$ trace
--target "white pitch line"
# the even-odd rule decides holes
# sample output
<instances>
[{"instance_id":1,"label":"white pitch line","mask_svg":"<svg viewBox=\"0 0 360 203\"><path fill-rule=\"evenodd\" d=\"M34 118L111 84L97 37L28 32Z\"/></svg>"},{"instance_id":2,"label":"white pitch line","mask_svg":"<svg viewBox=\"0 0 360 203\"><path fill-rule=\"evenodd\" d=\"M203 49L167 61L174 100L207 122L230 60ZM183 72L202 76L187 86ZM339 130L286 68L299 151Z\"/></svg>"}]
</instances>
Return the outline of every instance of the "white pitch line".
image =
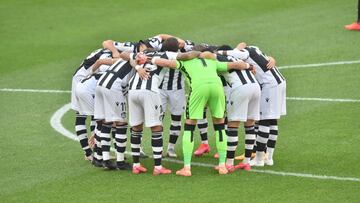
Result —
<instances>
[{"instance_id":1,"label":"white pitch line","mask_svg":"<svg viewBox=\"0 0 360 203\"><path fill-rule=\"evenodd\" d=\"M342 99L324 98L313 98L295 97L287 97L287 100L291 100L308 101L318 101L337 102L352 102L352 103L356 102L360 102L360 100L352 99ZM71 93L71 91L63 90L50 90L32 89L20 89L0 88L0 92L25 92L44 93Z\"/></svg>"},{"instance_id":2,"label":"white pitch line","mask_svg":"<svg viewBox=\"0 0 360 203\"><path fill-rule=\"evenodd\" d=\"M360 178L350 177L342 177L334 176L318 175L301 173L285 172L269 170L263 170L253 169L249 172L260 173L264 173L273 175L288 176L317 179L331 180L346 181L360 182ZM74 140L78 141L77 136L74 134L65 129L61 123L61 119L65 113L69 110L70 110L70 103L65 105L56 111L51 117L50 121L51 125L54 129L55 130L61 134L73 140ZM207 167L211 168L215 167L215 165L206 163L192 162L192 165L195 166ZM181 164L183 164L183 161L174 159L166 158L162 159L165 161ZM129 154L128 152L125 154Z\"/></svg>"},{"instance_id":3,"label":"white pitch line","mask_svg":"<svg viewBox=\"0 0 360 203\"><path fill-rule=\"evenodd\" d=\"M41 93L71 93L71 91L65 90L50 90L34 89L18 89L4 88L0 88L0 91L3 92L24 92Z\"/></svg>"},{"instance_id":4,"label":"white pitch line","mask_svg":"<svg viewBox=\"0 0 360 203\"><path fill-rule=\"evenodd\" d=\"M360 100L352 99L340 99L324 98L311 98L295 97L287 97L286 96L287 100L291 100L308 101L316 101L333 102L360 102Z\"/></svg>"},{"instance_id":5,"label":"white pitch line","mask_svg":"<svg viewBox=\"0 0 360 203\"><path fill-rule=\"evenodd\" d=\"M321 63L311 64L295 65L280 66L277 68L281 69L285 69L300 68L307 68L314 67L331 66L339 65L354 64L359 64L360 62L360 60L356 60L354 61L341 61L335 62Z\"/></svg>"},{"instance_id":6,"label":"white pitch line","mask_svg":"<svg viewBox=\"0 0 360 203\"><path fill-rule=\"evenodd\" d=\"M65 128L64 127L61 122L61 119L66 112L70 110L71 106L70 102L59 109L51 116L50 121L51 127L62 135L68 137L68 138L73 140L78 141L78 139L76 135L69 131Z\"/></svg>"}]
</instances>

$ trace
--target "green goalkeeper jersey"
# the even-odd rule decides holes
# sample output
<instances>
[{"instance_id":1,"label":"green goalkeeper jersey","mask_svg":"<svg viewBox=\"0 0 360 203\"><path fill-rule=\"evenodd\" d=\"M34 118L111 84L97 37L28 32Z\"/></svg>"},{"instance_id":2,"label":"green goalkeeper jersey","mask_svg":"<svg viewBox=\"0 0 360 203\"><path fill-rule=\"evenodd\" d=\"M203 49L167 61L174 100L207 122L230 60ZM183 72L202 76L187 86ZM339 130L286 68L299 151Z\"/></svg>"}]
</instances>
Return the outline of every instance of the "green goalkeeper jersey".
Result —
<instances>
[{"instance_id":1,"label":"green goalkeeper jersey","mask_svg":"<svg viewBox=\"0 0 360 203\"><path fill-rule=\"evenodd\" d=\"M221 87L222 85L221 79L218 76L217 72L226 72L227 70L227 63L225 62L220 62L216 60L196 58L191 60L185 61L177 61L177 69L179 69L186 78L187 83L188 83L193 90L195 88L202 84L211 83L218 83Z\"/></svg>"}]
</instances>

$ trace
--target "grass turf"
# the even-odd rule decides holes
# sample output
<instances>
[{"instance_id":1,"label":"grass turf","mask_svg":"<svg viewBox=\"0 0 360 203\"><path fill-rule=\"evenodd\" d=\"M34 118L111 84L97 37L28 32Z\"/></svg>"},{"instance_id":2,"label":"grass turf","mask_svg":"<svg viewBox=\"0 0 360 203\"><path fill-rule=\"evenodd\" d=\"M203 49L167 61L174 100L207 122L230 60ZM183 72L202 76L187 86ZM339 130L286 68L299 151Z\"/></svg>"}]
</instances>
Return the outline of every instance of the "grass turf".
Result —
<instances>
[{"instance_id":1,"label":"grass turf","mask_svg":"<svg viewBox=\"0 0 360 203\"><path fill-rule=\"evenodd\" d=\"M343 25L351 22L355 17L356 1L346 2L339 0L319 1L301 0L285 1L275 0L263 1L227 0L219 2L213 1L103 1L19 1L1 1L0 6L0 52L0 88L62 89L69 90L72 74L83 57L100 46L102 41L109 38L121 41L135 41L161 33L167 33L198 42L235 45L239 40L255 44L277 59L279 65L303 64L350 60L358 60L359 41L357 32L349 32L343 29ZM83 160L79 144L60 135L50 127L49 120L54 111L70 101L70 94L20 93L0 92L1 127L3 136L1 140L0 193L3 202L95 201L100 202L118 201L131 202L164 202L170 200L176 202L237 202L241 201L298 202L355 202L360 199L358 182L313 179L244 172L239 172L226 176L218 176L212 168L193 167L193 178L171 176L153 177L149 174L134 176L127 172L106 172L92 167ZM360 117L359 103L341 103L310 101L290 101L288 103L288 115L280 121L280 134L275 157L275 166L264 168L268 170L350 177L360 177L357 147L360 143L360 126L355 124ZM281 71L287 79L288 96L299 97L346 98L359 99L359 64L303 69L288 69ZM61 120L68 130L72 130L74 115L69 111ZM216 164L215 160L208 155L192 161ZM165 166L175 170L181 168L179 164L164 162ZM151 153L150 143L145 134L144 145L146 152ZM210 127L209 137L213 150L215 146ZM143 162L151 170L152 159ZM181 154L181 138L176 151ZM241 143L238 152L244 147ZM244 136L241 132L240 143ZM168 117L165 126L169 126Z\"/></svg>"}]
</instances>

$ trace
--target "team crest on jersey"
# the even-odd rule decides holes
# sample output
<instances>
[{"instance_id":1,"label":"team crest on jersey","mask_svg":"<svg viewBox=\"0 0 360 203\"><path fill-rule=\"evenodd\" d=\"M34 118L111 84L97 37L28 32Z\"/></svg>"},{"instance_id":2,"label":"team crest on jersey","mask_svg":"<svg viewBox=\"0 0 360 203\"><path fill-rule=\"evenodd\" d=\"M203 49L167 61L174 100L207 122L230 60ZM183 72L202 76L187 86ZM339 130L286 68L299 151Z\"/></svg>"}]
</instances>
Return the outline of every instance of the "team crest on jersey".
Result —
<instances>
[{"instance_id":1,"label":"team crest on jersey","mask_svg":"<svg viewBox=\"0 0 360 203\"><path fill-rule=\"evenodd\" d=\"M121 114L121 118L125 119L126 117L126 112L122 112Z\"/></svg>"},{"instance_id":2,"label":"team crest on jersey","mask_svg":"<svg viewBox=\"0 0 360 203\"><path fill-rule=\"evenodd\" d=\"M155 110L159 109L158 108L158 105L155 105Z\"/></svg>"},{"instance_id":3,"label":"team crest on jersey","mask_svg":"<svg viewBox=\"0 0 360 203\"><path fill-rule=\"evenodd\" d=\"M266 98L266 100L265 98L266 102L269 102L270 98Z\"/></svg>"},{"instance_id":4,"label":"team crest on jersey","mask_svg":"<svg viewBox=\"0 0 360 203\"><path fill-rule=\"evenodd\" d=\"M115 102L117 106L119 106L119 102Z\"/></svg>"},{"instance_id":5,"label":"team crest on jersey","mask_svg":"<svg viewBox=\"0 0 360 203\"><path fill-rule=\"evenodd\" d=\"M233 105L234 102L232 101L230 101L230 105Z\"/></svg>"}]
</instances>

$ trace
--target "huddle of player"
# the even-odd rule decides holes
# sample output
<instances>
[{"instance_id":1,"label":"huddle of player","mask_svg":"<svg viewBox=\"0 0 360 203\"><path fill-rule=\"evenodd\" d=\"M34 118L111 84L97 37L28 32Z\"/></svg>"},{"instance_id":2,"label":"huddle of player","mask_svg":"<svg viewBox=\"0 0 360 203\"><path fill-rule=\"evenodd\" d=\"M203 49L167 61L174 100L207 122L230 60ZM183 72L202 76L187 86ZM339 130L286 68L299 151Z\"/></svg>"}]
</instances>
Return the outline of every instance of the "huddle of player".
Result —
<instances>
[{"instance_id":1,"label":"huddle of player","mask_svg":"<svg viewBox=\"0 0 360 203\"><path fill-rule=\"evenodd\" d=\"M73 75L71 100L72 108L76 113L75 129L86 158L95 166L107 169L132 170L133 175L148 171L140 164L141 144L144 126L151 129L151 141L154 163L153 175L170 174L171 170L164 168L161 163L163 154L163 125L164 111L168 108L171 114L171 121L167 156L176 158L175 145L181 131L181 118L183 113L186 118L182 140L185 167L175 173L179 176L191 176L191 160L194 144L194 131L197 123L201 136L202 143L193 155L199 156L210 151L207 139L207 130L206 109L212 114L219 165L215 168L219 174L226 174L237 169L251 170L251 166L273 165L273 155L278 132L277 120L286 113L286 81L275 65L275 60L267 56L257 47L241 43L234 49L227 45L215 46L204 44L195 45L193 42L164 34L136 42L116 42L109 40L103 42L103 48L94 51L83 61ZM244 123L245 133L245 154L240 163L234 166L235 153L238 143L238 129L242 121ZM132 165L126 162L124 155L126 147L128 123L130 124ZM116 164L111 160L110 153L111 136L116 150ZM86 119L89 115L91 119L90 129L94 139L88 139ZM184 80L186 80L189 91L186 99Z\"/></svg>"}]
</instances>

